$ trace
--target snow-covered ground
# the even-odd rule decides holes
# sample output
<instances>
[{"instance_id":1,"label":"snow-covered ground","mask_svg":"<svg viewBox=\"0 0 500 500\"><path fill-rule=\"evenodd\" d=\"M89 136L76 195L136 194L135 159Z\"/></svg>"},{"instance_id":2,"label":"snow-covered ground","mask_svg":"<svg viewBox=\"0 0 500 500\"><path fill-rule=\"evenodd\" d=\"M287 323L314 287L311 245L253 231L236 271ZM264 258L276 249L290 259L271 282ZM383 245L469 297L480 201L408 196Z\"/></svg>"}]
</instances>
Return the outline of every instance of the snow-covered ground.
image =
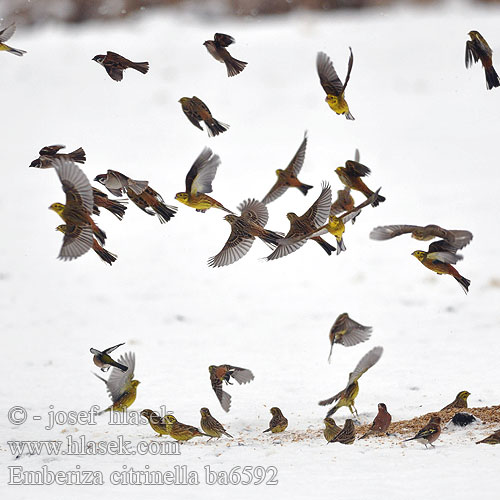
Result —
<instances>
[{"instance_id":1,"label":"snow-covered ground","mask_svg":"<svg viewBox=\"0 0 500 500\"><path fill-rule=\"evenodd\" d=\"M468 30L478 29L500 56L500 8L474 8L453 4L417 10L381 9L356 12L309 13L250 20L196 17L183 11L153 11L122 22L71 27L51 26L31 31L19 28L10 43L29 52L22 59L1 52L3 121L0 154L3 181L0 309L3 386L0 396L0 457L3 498L94 498L99 495L199 498L230 494L240 498L329 498L497 498L500 447L473 444L489 432L481 428L444 432L432 451L413 441L403 448L399 438L361 440L352 446L326 443L319 434L326 411L316 403L342 389L357 361L376 344L385 347L381 361L362 377L356 403L362 423L372 422L378 401L385 402L395 421L441 409L461 390L470 390L470 407L499 404L500 270L498 264L498 222L500 89L487 91L481 66L464 69L464 48ZM92 252L71 263L56 260L63 237L53 229L62 221L46 207L65 198L54 170L27 169L42 146L57 143L86 148L88 162L83 168L91 179L111 167L137 179L145 179L171 203L176 192L184 189L185 173L205 145L222 157L212 195L230 209L249 197L263 198L275 180L274 170L286 167L307 131L310 137L301 180L315 186L306 198L293 189L270 205L269 229L288 231L287 211L303 213L319 194L322 179L331 182L334 192L342 186L333 170L360 149L362 161L373 170L367 185L381 189L388 200L376 209L368 208L345 233L346 253L329 257L313 242L286 258L271 263L258 260L271 252L258 240L245 258L228 268L210 269L205 261L221 249L231 231L220 210L200 214L182 205L175 218L163 226L130 204L122 223L106 212L97 221L108 234L107 248L120 257L110 269ZM107 416L96 417L97 425L61 424L48 431L49 411L87 411L93 405L109 405L104 385L94 377L89 347L104 348L120 342L137 354L136 377L141 383L133 410L165 408L183 422L199 425L199 408L206 405L237 439L205 443L204 437L181 446L181 456L143 455L23 455L16 460L6 443L13 440L100 440L159 441L148 425L109 426ZM474 238L457 267L472 283L467 297L452 277L435 275L420 265L410 252L427 248L405 236L384 243L368 239L369 230L378 224L438 224L447 228L472 230ZM356 120L351 123L329 110L314 67L319 49L331 56L342 79L345 75L349 45L354 50L354 67L346 94ZM10 466L53 471L95 470L103 473L105 486L6 486ZM176 464L199 473L199 486L111 486L110 473L125 470L172 470ZM251 368L256 378L250 385L229 387L233 400L230 414L223 413L209 383L207 365L223 363ZM234 466L277 467L277 486L206 486L204 466L229 473ZM332 365L328 365L328 332L337 315L343 312L374 329L370 341L351 348L335 346ZM206 102L216 118L231 125L229 132L212 139L192 126L182 113L178 98L196 95ZM241 75L228 79L223 66L210 57L201 43L218 31L236 36L230 53L250 63ZM151 68L146 77L129 69L121 83L113 82L91 57L112 49L136 61L149 60ZM284 435L263 435L273 406L279 406L290 421ZM25 407L29 419L22 426L9 423L6 413L13 405ZM344 407L334 415L341 426L350 413Z\"/></svg>"}]
</instances>

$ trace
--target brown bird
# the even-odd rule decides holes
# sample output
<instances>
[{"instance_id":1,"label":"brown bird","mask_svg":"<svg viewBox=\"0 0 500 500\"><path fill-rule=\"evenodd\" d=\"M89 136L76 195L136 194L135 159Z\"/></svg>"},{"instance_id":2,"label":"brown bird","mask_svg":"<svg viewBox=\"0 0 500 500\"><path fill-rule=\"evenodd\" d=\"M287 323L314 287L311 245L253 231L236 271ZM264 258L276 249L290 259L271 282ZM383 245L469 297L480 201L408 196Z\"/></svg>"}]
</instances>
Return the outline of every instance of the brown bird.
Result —
<instances>
[{"instance_id":1,"label":"brown bird","mask_svg":"<svg viewBox=\"0 0 500 500\"><path fill-rule=\"evenodd\" d=\"M480 441L476 442L476 444L480 444L483 443L492 445L499 444L500 444L500 429L499 429L489 436Z\"/></svg>"},{"instance_id":2,"label":"brown bird","mask_svg":"<svg viewBox=\"0 0 500 500\"><path fill-rule=\"evenodd\" d=\"M391 423L392 418L389 412L388 414L386 405L383 403L378 403L378 413L375 418L369 430L361 437L358 439L363 439L372 434L377 433L386 433Z\"/></svg>"},{"instance_id":3,"label":"brown bird","mask_svg":"<svg viewBox=\"0 0 500 500\"><path fill-rule=\"evenodd\" d=\"M195 96L191 97L193 98L183 97L178 101L180 102L184 113L192 124L201 130L203 130L200 124L201 120L205 123L209 137L216 136L228 130L229 129L229 125L218 121L213 117L207 105L202 100Z\"/></svg>"},{"instance_id":4,"label":"brown bird","mask_svg":"<svg viewBox=\"0 0 500 500\"><path fill-rule=\"evenodd\" d=\"M356 436L355 426L352 419L346 419L344 426L341 431L332 438L329 442L337 442L348 445L354 443Z\"/></svg>"},{"instance_id":5,"label":"brown bird","mask_svg":"<svg viewBox=\"0 0 500 500\"><path fill-rule=\"evenodd\" d=\"M225 64L226 66L228 77L236 76L246 67L247 63L233 58L225 48L235 42L234 38L228 35L220 33L215 33L214 40L206 40L203 44L211 55L218 61Z\"/></svg>"},{"instance_id":6,"label":"brown bird","mask_svg":"<svg viewBox=\"0 0 500 500\"><path fill-rule=\"evenodd\" d=\"M128 367L113 360L109 354L115 350L126 343L121 343L106 349L101 352L94 348L89 349L91 353L94 354L93 359L94 364L100 368L104 372L108 371L111 366L115 367L119 369L124 372L128 371Z\"/></svg>"},{"instance_id":7,"label":"brown bird","mask_svg":"<svg viewBox=\"0 0 500 500\"><path fill-rule=\"evenodd\" d=\"M121 221L127 208L122 201L118 200L113 200L109 198L107 194L94 187L92 187L94 198L93 214L100 215L100 211L99 208L103 208L107 210L117 217Z\"/></svg>"},{"instance_id":8,"label":"brown bird","mask_svg":"<svg viewBox=\"0 0 500 500\"><path fill-rule=\"evenodd\" d=\"M248 369L237 367L225 364L217 366L213 365L209 366L210 379L212 387L224 411L229 412L231 404L231 396L222 389L222 381L231 386L230 378L232 378L238 382L239 385L251 382L254 378L253 373Z\"/></svg>"},{"instance_id":9,"label":"brown bird","mask_svg":"<svg viewBox=\"0 0 500 500\"><path fill-rule=\"evenodd\" d=\"M57 153L60 150L66 147L63 145L52 145L43 147L39 152L39 158L32 161L29 167L45 169L53 167L53 161L57 158L72 161L76 163L85 163L86 159L85 151L80 147L69 153Z\"/></svg>"},{"instance_id":10,"label":"brown bird","mask_svg":"<svg viewBox=\"0 0 500 500\"><path fill-rule=\"evenodd\" d=\"M149 62L144 62L136 63L112 51L107 51L106 55L97 55L92 59L104 67L110 77L116 81L121 81L123 78L123 71L128 68L131 68L136 70L143 74L147 73L149 69Z\"/></svg>"},{"instance_id":11,"label":"brown bird","mask_svg":"<svg viewBox=\"0 0 500 500\"><path fill-rule=\"evenodd\" d=\"M276 170L276 174L278 178L276 182L267 195L263 198L262 203L267 204L277 199L290 187L296 187L305 195L307 195L308 190L314 186L304 184L297 178L302 168L304 162L307 143L307 132L305 132L303 141L289 164L285 170L279 169Z\"/></svg>"},{"instance_id":12,"label":"brown bird","mask_svg":"<svg viewBox=\"0 0 500 500\"><path fill-rule=\"evenodd\" d=\"M231 438L233 437L226 431L222 424L213 417L210 413L209 409L205 407L200 409L201 416L200 425L202 429L207 435L211 436L209 442L213 437L220 438L223 434Z\"/></svg>"},{"instance_id":13,"label":"brown bird","mask_svg":"<svg viewBox=\"0 0 500 500\"><path fill-rule=\"evenodd\" d=\"M457 394L457 395L454 401L447 405L439 411L457 408L458 409L463 408L467 408L468 406L467 399L470 395L471 394L467 391L462 391Z\"/></svg>"},{"instance_id":14,"label":"brown bird","mask_svg":"<svg viewBox=\"0 0 500 500\"><path fill-rule=\"evenodd\" d=\"M330 215L337 215L353 210L355 206L355 202L351 194L351 190L349 187L345 186L343 190L337 190L337 198L332 204L330 211ZM360 153L358 149L355 150L354 161L359 162L360 160ZM352 223L354 224L357 217L352 217Z\"/></svg>"},{"instance_id":15,"label":"brown bird","mask_svg":"<svg viewBox=\"0 0 500 500\"><path fill-rule=\"evenodd\" d=\"M154 431L158 433L158 437L161 437L163 435L169 435L169 431L165 423L164 419L155 412L149 409L145 409L140 412L140 415L145 417L148 421L151 427Z\"/></svg>"},{"instance_id":16,"label":"brown bird","mask_svg":"<svg viewBox=\"0 0 500 500\"><path fill-rule=\"evenodd\" d=\"M441 432L441 419L438 415L433 415L430 419L427 425L422 428L414 437L404 440L403 442L414 440L418 441L425 445L427 449L427 444L430 444L432 448L435 445L431 444L437 440Z\"/></svg>"},{"instance_id":17,"label":"brown bird","mask_svg":"<svg viewBox=\"0 0 500 500\"><path fill-rule=\"evenodd\" d=\"M169 435L173 438L178 441L187 441L197 436L203 436L212 437L207 434L200 432L196 427L179 422L173 415L167 414L164 419Z\"/></svg>"},{"instance_id":18,"label":"brown bird","mask_svg":"<svg viewBox=\"0 0 500 500\"><path fill-rule=\"evenodd\" d=\"M336 425L336 424L333 418L329 417L328 417L324 419L325 429L323 430L323 434L326 440L326 441L330 442L342 429Z\"/></svg>"},{"instance_id":19,"label":"brown bird","mask_svg":"<svg viewBox=\"0 0 500 500\"><path fill-rule=\"evenodd\" d=\"M269 428L263 431L264 432L281 433L287 428L288 424L288 420L283 415L281 410L277 407L272 407L270 410L272 417L269 424Z\"/></svg>"},{"instance_id":20,"label":"brown bird","mask_svg":"<svg viewBox=\"0 0 500 500\"><path fill-rule=\"evenodd\" d=\"M351 160L347 160L345 163L345 167L337 167L335 171L343 184L348 187L354 190L359 191L369 198L375 193L368 188L361 178L370 174L371 170L361 163ZM380 203L385 201L385 197L378 194L371 204L375 207Z\"/></svg>"},{"instance_id":21,"label":"brown bird","mask_svg":"<svg viewBox=\"0 0 500 500\"><path fill-rule=\"evenodd\" d=\"M347 313L342 313L337 318L331 328L329 334L329 338L331 345L328 361L329 363L330 361L334 343L345 345L347 347L353 346L366 341L371 337L372 327L362 325L351 319Z\"/></svg>"},{"instance_id":22,"label":"brown bird","mask_svg":"<svg viewBox=\"0 0 500 500\"><path fill-rule=\"evenodd\" d=\"M465 61L466 68L472 67L473 62L476 63L480 60L485 71L487 89L491 89L500 86L500 79L493 66L492 59L492 50L486 41L478 31L469 31L470 40L466 42Z\"/></svg>"}]
</instances>

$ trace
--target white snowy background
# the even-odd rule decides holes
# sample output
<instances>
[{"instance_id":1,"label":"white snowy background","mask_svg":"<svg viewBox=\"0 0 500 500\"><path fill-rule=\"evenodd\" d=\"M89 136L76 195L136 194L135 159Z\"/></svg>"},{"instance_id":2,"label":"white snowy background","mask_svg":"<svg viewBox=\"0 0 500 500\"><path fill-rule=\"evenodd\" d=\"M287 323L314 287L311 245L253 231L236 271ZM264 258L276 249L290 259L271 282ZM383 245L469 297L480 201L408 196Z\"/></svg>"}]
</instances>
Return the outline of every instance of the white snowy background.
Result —
<instances>
[{"instance_id":1,"label":"white snowy background","mask_svg":"<svg viewBox=\"0 0 500 500\"><path fill-rule=\"evenodd\" d=\"M500 9L448 3L427 8L384 8L354 12L298 12L288 16L253 19L196 16L183 9L153 10L121 21L73 26L50 25L34 30L19 27L10 45L29 51L22 59L1 52L2 128L0 149L2 234L0 249L0 312L3 385L0 395L0 456L3 498L94 498L99 495L199 498L229 494L241 498L458 498L497 498L500 448L473 444L492 428L443 432L432 451L413 441L402 447L400 437L359 441L352 446L326 443L322 436L293 441L291 433L322 429L326 409L316 403L342 389L358 360L376 344L385 347L381 361L362 377L356 403L362 424L373 420L378 402L385 402L395 421L442 409L461 389L470 391L470 407L499 404L500 271L498 264L498 225L500 88L487 92L482 67L464 68L464 49L468 31L478 29L500 57ZM245 258L228 268L210 269L205 262L222 248L231 230L220 210L200 214L184 205L165 226L130 204L121 223L106 211L96 222L108 233L107 248L120 256L111 268L91 252L71 263L56 260L63 236L54 229L62 220L46 207L65 198L55 171L27 168L43 145L63 143L71 150L83 145L88 161L82 168L91 179L110 168L147 181L173 205L175 192L183 190L186 172L205 145L222 159L212 195L230 209L249 197L263 198L275 180L274 170L286 167L307 129L309 140L301 181L316 186L306 197L292 189L270 206L269 229L287 232L286 211L302 214L318 196L322 179L331 182L334 191L343 188L333 170L360 149L362 162L373 170L366 184L388 197L377 209L368 208L345 233L346 253L329 257L313 242L280 261L262 262L270 250L258 240ZM135 375L141 382L133 409L167 407L180 421L199 426L199 408L206 405L237 439L206 443L203 437L181 446L182 456L12 456L7 440L58 440L85 435L88 440L157 440L149 426L109 426L104 415L95 426L61 425L46 431L48 411L87 410L92 404L109 405L104 385L94 377L89 347L100 349L126 341L116 355L133 349L137 356ZM368 239L374 225L431 223L475 233L457 268L471 283L467 297L451 276L438 276L420 265L410 252L427 248L405 236L384 243ZM341 78L345 77L349 45L354 51L354 67L346 94L355 122L335 115L326 105L315 67L316 53L321 50L330 55ZM101 470L105 486L6 486L9 465L32 470ZM127 468L165 470L179 464L201 473L199 486L112 486L107 479L111 471ZM234 466L277 466L278 486L204 486L203 466L229 471ZM233 399L230 414L223 413L209 383L207 365L223 363L250 368L256 376L252 384L228 387ZM328 332L337 315L343 312L374 329L371 340L352 348L334 347L332 365L328 365ZM216 118L231 125L229 132L212 139L191 125L181 111L178 98L196 95L206 102ZM201 44L218 31L235 36L232 56L249 62L243 73L231 80ZM147 76L128 70L120 83L114 82L91 57L112 49L134 60L151 62ZM273 406L279 406L290 421L286 434L275 436L263 435ZM6 419L9 407L25 406L29 420L15 427ZM351 413L344 407L334 415L340 426Z\"/></svg>"}]
</instances>

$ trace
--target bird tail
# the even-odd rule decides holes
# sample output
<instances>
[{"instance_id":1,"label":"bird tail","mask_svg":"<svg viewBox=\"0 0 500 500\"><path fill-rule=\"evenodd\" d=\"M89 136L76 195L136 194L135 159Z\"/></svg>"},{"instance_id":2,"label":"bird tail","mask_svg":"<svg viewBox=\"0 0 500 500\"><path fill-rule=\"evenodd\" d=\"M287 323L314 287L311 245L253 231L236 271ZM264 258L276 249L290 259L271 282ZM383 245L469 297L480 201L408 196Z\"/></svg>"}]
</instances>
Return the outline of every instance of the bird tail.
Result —
<instances>
[{"instance_id":1,"label":"bird tail","mask_svg":"<svg viewBox=\"0 0 500 500\"><path fill-rule=\"evenodd\" d=\"M379 205L379 203L381 203L385 201L386 199L385 197L377 193L380 191L380 187L379 190L378 190L374 193L375 195L373 202L371 203L372 207L375 207Z\"/></svg>"},{"instance_id":2,"label":"bird tail","mask_svg":"<svg viewBox=\"0 0 500 500\"><path fill-rule=\"evenodd\" d=\"M86 154L83 148L79 146L79 148L69 154L69 155L74 162L81 163L85 163L86 159Z\"/></svg>"},{"instance_id":3,"label":"bird tail","mask_svg":"<svg viewBox=\"0 0 500 500\"><path fill-rule=\"evenodd\" d=\"M231 58L225 61L228 77L230 77L238 75L246 67L247 63L236 59L231 57Z\"/></svg>"},{"instance_id":4,"label":"bird tail","mask_svg":"<svg viewBox=\"0 0 500 500\"><path fill-rule=\"evenodd\" d=\"M130 67L142 73L142 74L146 74L149 70L149 63L147 62L143 62L139 63L132 63L132 65Z\"/></svg>"},{"instance_id":5,"label":"bird tail","mask_svg":"<svg viewBox=\"0 0 500 500\"><path fill-rule=\"evenodd\" d=\"M456 280L461 286L466 294L468 293L468 289L471 282L470 280L457 273L458 274L453 276Z\"/></svg>"},{"instance_id":6,"label":"bird tail","mask_svg":"<svg viewBox=\"0 0 500 500\"><path fill-rule=\"evenodd\" d=\"M303 193L301 194L307 195L308 191L313 188L313 186L301 183L299 187L298 185L299 190Z\"/></svg>"},{"instance_id":7,"label":"bird tail","mask_svg":"<svg viewBox=\"0 0 500 500\"><path fill-rule=\"evenodd\" d=\"M92 221L92 228L94 236L95 236L102 246L103 245L104 245L106 238L106 233L102 230Z\"/></svg>"},{"instance_id":8,"label":"bird tail","mask_svg":"<svg viewBox=\"0 0 500 500\"><path fill-rule=\"evenodd\" d=\"M485 68L485 73L487 84L487 89L491 89L495 87L500 87L500 80L498 75L496 71L493 66L489 66L491 67Z\"/></svg>"},{"instance_id":9,"label":"bird tail","mask_svg":"<svg viewBox=\"0 0 500 500\"><path fill-rule=\"evenodd\" d=\"M216 119L212 118L213 119L209 122L205 122L208 128L208 133L210 137L216 136L228 130L230 125L219 122Z\"/></svg>"},{"instance_id":10,"label":"bird tail","mask_svg":"<svg viewBox=\"0 0 500 500\"><path fill-rule=\"evenodd\" d=\"M280 234L269 230L264 230L263 229L262 234L259 235L260 239L273 249L278 245L278 241L284 237Z\"/></svg>"},{"instance_id":11,"label":"bird tail","mask_svg":"<svg viewBox=\"0 0 500 500\"><path fill-rule=\"evenodd\" d=\"M19 49L14 48L12 47L6 46L7 48L6 50L11 53L18 56L23 56L26 52L26 51Z\"/></svg>"},{"instance_id":12,"label":"bird tail","mask_svg":"<svg viewBox=\"0 0 500 500\"><path fill-rule=\"evenodd\" d=\"M177 207L167 205L162 202L159 202L153 207L159 219L162 224L167 222L173 217L174 217L177 211Z\"/></svg>"},{"instance_id":13,"label":"bird tail","mask_svg":"<svg viewBox=\"0 0 500 500\"><path fill-rule=\"evenodd\" d=\"M354 116L353 116L349 110L345 113L345 115L346 119L351 120L355 120Z\"/></svg>"},{"instance_id":14,"label":"bird tail","mask_svg":"<svg viewBox=\"0 0 500 500\"><path fill-rule=\"evenodd\" d=\"M110 265L112 265L112 263L116 261L117 257L118 256L110 252L105 249L94 239L93 244L93 248L95 252L102 260Z\"/></svg>"},{"instance_id":15,"label":"bird tail","mask_svg":"<svg viewBox=\"0 0 500 500\"><path fill-rule=\"evenodd\" d=\"M232 434L231 436L227 431L224 431L223 434L231 438L233 438Z\"/></svg>"},{"instance_id":16,"label":"bird tail","mask_svg":"<svg viewBox=\"0 0 500 500\"><path fill-rule=\"evenodd\" d=\"M343 240L343 237L341 237L340 240L337 240L338 245L337 248L337 255L339 255L342 251L346 251L346 247Z\"/></svg>"},{"instance_id":17,"label":"bird tail","mask_svg":"<svg viewBox=\"0 0 500 500\"><path fill-rule=\"evenodd\" d=\"M104 208L105 208L118 218L120 220L122 220L124 215L125 211L127 208L123 203L117 200L110 200L108 199Z\"/></svg>"},{"instance_id":18,"label":"bird tail","mask_svg":"<svg viewBox=\"0 0 500 500\"><path fill-rule=\"evenodd\" d=\"M128 367L124 365L117 362L113 361L113 363L108 363L115 367L119 369L124 372L128 371Z\"/></svg>"},{"instance_id":19,"label":"bird tail","mask_svg":"<svg viewBox=\"0 0 500 500\"><path fill-rule=\"evenodd\" d=\"M320 237L316 237L318 238L313 238L323 249L328 255L331 255L335 250L336 252L336 248Z\"/></svg>"},{"instance_id":20,"label":"bird tail","mask_svg":"<svg viewBox=\"0 0 500 500\"><path fill-rule=\"evenodd\" d=\"M330 409L327 413L326 418L327 418L334 414L339 408L339 407L340 406L336 405Z\"/></svg>"},{"instance_id":21,"label":"bird tail","mask_svg":"<svg viewBox=\"0 0 500 500\"><path fill-rule=\"evenodd\" d=\"M333 341L331 344L331 346L328 358L328 363L332 362L331 361L331 357L333 349L334 343Z\"/></svg>"}]
</instances>

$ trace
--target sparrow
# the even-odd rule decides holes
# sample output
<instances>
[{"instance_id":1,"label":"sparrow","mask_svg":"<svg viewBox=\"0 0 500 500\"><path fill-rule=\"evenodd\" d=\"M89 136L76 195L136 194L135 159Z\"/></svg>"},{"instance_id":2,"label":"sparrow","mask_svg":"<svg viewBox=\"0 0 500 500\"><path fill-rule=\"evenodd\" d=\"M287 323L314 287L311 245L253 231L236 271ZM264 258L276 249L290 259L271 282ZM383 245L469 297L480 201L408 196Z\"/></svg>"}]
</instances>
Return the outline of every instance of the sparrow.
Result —
<instances>
[{"instance_id":1,"label":"sparrow","mask_svg":"<svg viewBox=\"0 0 500 500\"><path fill-rule=\"evenodd\" d=\"M366 185L361 178L370 175L371 171L369 168L362 164L353 160L347 160L345 163L345 167L338 167L334 170L343 184L351 189L358 191L364 194L367 199L369 199L375 194ZM380 203L386 200L384 196L377 194L371 203L374 208Z\"/></svg>"},{"instance_id":2,"label":"sparrow","mask_svg":"<svg viewBox=\"0 0 500 500\"><path fill-rule=\"evenodd\" d=\"M348 445L353 444L355 440L356 434L355 427L354 423L352 419L346 419L344 426L341 431L334 436L329 442L337 442Z\"/></svg>"},{"instance_id":3,"label":"sparrow","mask_svg":"<svg viewBox=\"0 0 500 500\"><path fill-rule=\"evenodd\" d=\"M103 208L107 210L117 217L121 221L127 208L122 201L109 199L108 195L96 188L92 187L94 198L93 215L100 215L100 211L99 208Z\"/></svg>"},{"instance_id":4,"label":"sparrow","mask_svg":"<svg viewBox=\"0 0 500 500\"><path fill-rule=\"evenodd\" d=\"M128 367L113 360L109 354L115 350L126 343L120 343L120 344L110 347L101 352L101 351L91 347L90 352L94 354L93 359L94 364L98 367L104 372L108 371L110 367L115 367L120 370L124 372L128 371Z\"/></svg>"},{"instance_id":5,"label":"sparrow","mask_svg":"<svg viewBox=\"0 0 500 500\"><path fill-rule=\"evenodd\" d=\"M218 61L225 64L226 66L228 77L236 76L246 67L247 63L233 58L225 48L235 42L234 38L228 35L220 33L215 33L214 40L208 40L203 43L209 53Z\"/></svg>"},{"instance_id":6,"label":"sparrow","mask_svg":"<svg viewBox=\"0 0 500 500\"><path fill-rule=\"evenodd\" d=\"M462 391L457 394L457 395L454 401L447 405L439 411L442 411L457 408L467 408L468 406L467 399L470 395L471 394L467 391Z\"/></svg>"},{"instance_id":7,"label":"sparrow","mask_svg":"<svg viewBox=\"0 0 500 500\"><path fill-rule=\"evenodd\" d=\"M75 162L76 163L85 163L86 159L86 154L82 147L80 147L69 153L57 153L60 150L66 147L63 145L52 145L43 147L39 152L39 157L31 162L29 167L45 169L53 167L52 163L54 159L59 158Z\"/></svg>"},{"instance_id":8,"label":"sparrow","mask_svg":"<svg viewBox=\"0 0 500 500\"><path fill-rule=\"evenodd\" d=\"M222 389L222 384L223 380L227 384L232 385L230 379L232 378L238 382L239 385L251 382L254 378L253 373L248 369L233 366L225 364L217 366L213 365L209 366L210 379L212 387L224 411L229 412L231 401L231 396Z\"/></svg>"},{"instance_id":9,"label":"sparrow","mask_svg":"<svg viewBox=\"0 0 500 500\"><path fill-rule=\"evenodd\" d=\"M137 63L131 61L124 57L112 51L107 51L106 55L97 55L92 59L105 68L109 76L116 81L121 81L123 78L123 71L128 68L135 69L145 75L149 69L149 62L143 62Z\"/></svg>"},{"instance_id":10,"label":"sparrow","mask_svg":"<svg viewBox=\"0 0 500 500\"><path fill-rule=\"evenodd\" d=\"M375 418L369 430L361 437L358 439L363 439L372 434L377 433L386 433L391 423L392 418L389 412L388 414L386 405L383 403L378 403L378 413Z\"/></svg>"},{"instance_id":11,"label":"sparrow","mask_svg":"<svg viewBox=\"0 0 500 500\"><path fill-rule=\"evenodd\" d=\"M480 60L485 71L486 82L487 84L487 89L491 89L500 86L500 79L493 66L492 59L492 50L486 41L478 31L471 31L467 34L472 38L466 42L465 61L466 68L471 67L473 63L476 63Z\"/></svg>"},{"instance_id":12,"label":"sparrow","mask_svg":"<svg viewBox=\"0 0 500 500\"><path fill-rule=\"evenodd\" d=\"M213 117L208 107L202 100L195 96L191 97L193 98L183 97L177 102L180 102L184 113L189 120L193 125L201 130L203 130L200 124L201 120L205 123L209 137L216 136L228 130L229 129L229 125L218 121Z\"/></svg>"},{"instance_id":13,"label":"sparrow","mask_svg":"<svg viewBox=\"0 0 500 500\"><path fill-rule=\"evenodd\" d=\"M425 445L426 449L428 444L434 447L432 443L437 440L441 432L441 417L434 415L430 419L427 425L422 428L414 437L404 440L403 442L414 440L418 441Z\"/></svg>"},{"instance_id":14,"label":"sparrow","mask_svg":"<svg viewBox=\"0 0 500 500\"><path fill-rule=\"evenodd\" d=\"M265 430L263 432L281 433L287 428L288 424L288 420L284 416L281 411L278 407L272 407L270 410L272 417L269 424L269 427Z\"/></svg>"},{"instance_id":15,"label":"sparrow","mask_svg":"<svg viewBox=\"0 0 500 500\"><path fill-rule=\"evenodd\" d=\"M161 437L163 435L169 435L168 429L163 418L161 417L155 412L149 409L143 409L140 413L140 415L145 417L148 421L151 427L154 431L158 433L158 437Z\"/></svg>"},{"instance_id":16,"label":"sparrow","mask_svg":"<svg viewBox=\"0 0 500 500\"><path fill-rule=\"evenodd\" d=\"M9 46L4 43L11 38L16 30L15 22L7 27L0 31L0 51L6 51L18 56L23 56L26 52L26 51L19 49L14 48Z\"/></svg>"},{"instance_id":17,"label":"sparrow","mask_svg":"<svg viewBox=\"0 0 500 500\"><path fill-rule=\"evenodd\" d=\"M341 313L336 319L329 332L329 338L331 345L328 361L330 363L334 343L345 345L347 347L353 346L366 341L371 337L372 327L368 326L364 326L351 319L347 313Z\"/></svg>"},{"instance_id":18,"label":"sparrow","mask_svg":"<svg viewBox=\"0 0 500 500\"><path fill-rule=\"evenodd\" d=\"M226 431L222 424L213 417L210 413L209 409L205 407L200 409L201 416L200 425L202 429L207 435L212 436L209 440L215 437L219 439L223 434L231 438L233 437Z\"/></svg>"}]
</instances>

